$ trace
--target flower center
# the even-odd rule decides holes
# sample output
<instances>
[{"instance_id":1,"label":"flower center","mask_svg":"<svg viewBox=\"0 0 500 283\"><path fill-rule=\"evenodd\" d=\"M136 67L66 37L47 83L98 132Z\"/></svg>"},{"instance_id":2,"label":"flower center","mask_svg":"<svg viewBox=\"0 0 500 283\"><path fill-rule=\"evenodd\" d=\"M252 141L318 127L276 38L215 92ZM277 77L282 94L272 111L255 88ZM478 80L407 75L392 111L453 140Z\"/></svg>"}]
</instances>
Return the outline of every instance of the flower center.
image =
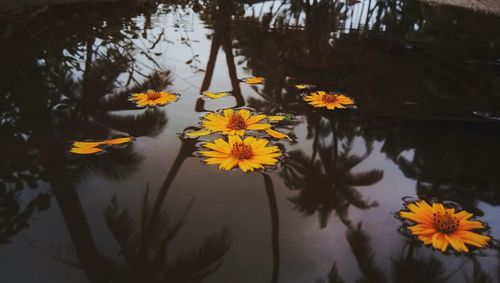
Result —
<instances>
[{"instance_id":1,"label":"flower center","mask_svg":"<svg viewBox=\"0 0 500 283\"><path fill-rule=\"evenodd\" d=\"M241 116L237 114L233 114L229 119L227 126L227 128L231 129L232 130L239 130L246 129L246 125L245 121Z\"/></svg>"},{"instance_id":2,"label":"flower center","mask_svg":"<svg viewBox=\"0 0 500 283\"><path fill-rule=\"evenodd\" d=\"M459 224L459 220L455 217L450 214L450 213L446 212L445 214L439 213L434 213L433 216L434 228L439 232L445 234L451 234L457 229Z\"/></svg>"},{"instance_id":3,"label":"flower center","mask_svg":"<svg viewBox=\"0 0 500 283\"><path fill-rule=\"evenodd\" d=\"M161 97L161 93L159 92L154 91L152 90L148 90L147 92L147 96L148 100L155 100Z\"/></svg>"},{"instance_id":4,"label":"flower center","mask_svg":"<svg viewBox=\"0 0 500 283\"><path fill-rule=\"evenodd\" d=\"M323 102L328 103L333 103L337 101L337 95L329 94L325 94L322 98Z\"/></svg>"},{"instance_id":5,"label":"flower center","mask_svg":"<svg viewBox=\"0 0 500 283\"><path fill-rule=\"evenodd\" d=\"M250 159L253 155L252 148L248 145L246 145L242 143L237 143L233 145L233 147L231 151L231 155L238 159L242 160L245 159Z\"/></svg>"}]
</instances>

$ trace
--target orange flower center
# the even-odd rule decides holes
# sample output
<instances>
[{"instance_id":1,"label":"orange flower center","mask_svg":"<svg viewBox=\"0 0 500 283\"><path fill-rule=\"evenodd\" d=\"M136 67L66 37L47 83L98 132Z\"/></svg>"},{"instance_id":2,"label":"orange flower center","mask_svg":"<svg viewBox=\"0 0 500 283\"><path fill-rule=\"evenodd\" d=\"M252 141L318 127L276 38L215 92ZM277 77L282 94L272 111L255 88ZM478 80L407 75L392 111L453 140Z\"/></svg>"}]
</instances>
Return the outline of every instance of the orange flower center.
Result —
<instances>
[{"instance_id":1,"label":"orange flower center","mask_svg":"<svg viewBox=\"0 0 500 283\"><path fill-rule=\"evenodd\" d=\"M451 234L456 231L459 225L459 220L448 212L444 213L446 214L438 213L434 213L433 216L434 228L440 233L447 234Z\"/></svg>"},{"instance_id":2,"label":"orange flower center","mask_svg":"<svg viewBox=\"0 0 500 283\"><path fill-rule=\"evenodd\" d=\"M252 148L248 145L246 145L242 143L236 143L238 144L234 144L232 149L231 151L231 155L238 159L242 160L245 159L250 159L253 155Z\"/></svg>"},{"instance_id":3,"label":"orange flower center","mask_svg":"<svg viewBox=\"0 0 500 283\"><path fill-rule=\"evenodd\" d=\"M148 91L147 92L147 96L148 100L155 100L161 97L161 93L159 92L154 91L150 90Z\"/></svg>"},{"instance_id":4,"label":"orange flower center","mask_svg":"<svg viewBox=\"0 0 500 283\"><path fill-rule=\"evenodd\" d=\"M246 125L245 121L241 116L237 114L233 114L229 119L227 126L227 128L231 129L232 130L241 130L246 129Z\"/></svg>"},{"instance_id":5,"label":"orange flower center","mask_svg":"<svg viewBox=\"0 0 500 283\"><path fill-rule=\"evenodd\" d=\"M328 103L335 103L337 100L337 95L329 94L325 94L322 98L323 102Z\"/></svg>"}]
</instances>

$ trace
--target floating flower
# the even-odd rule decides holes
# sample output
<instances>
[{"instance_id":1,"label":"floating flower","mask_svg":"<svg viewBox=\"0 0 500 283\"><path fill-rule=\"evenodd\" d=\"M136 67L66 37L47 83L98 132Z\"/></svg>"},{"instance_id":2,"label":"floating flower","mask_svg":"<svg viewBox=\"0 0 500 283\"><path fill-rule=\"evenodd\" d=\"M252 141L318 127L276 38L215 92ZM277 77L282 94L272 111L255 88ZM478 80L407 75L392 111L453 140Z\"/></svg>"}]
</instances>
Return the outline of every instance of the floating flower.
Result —
<instances>
[{"instance_id":1,"label":"floating flower","mask_svg":"<svg viewBox=\"0 0 500 283\"><path fill-rule=\"evenodd\" d=\"M251 78L246 78L241 80L246 83L251 85L258 84L262 84L266 81L265 80L263 77L249 77Z\"/></svg>"},{"instance_id":2,"label":"floating flower","mask_svg":"<svg viewBox=\"0 0 500 283\"><path fill-rule=\"evenodd\" d=\"M296 88L300 90L309 89L316 87L314 85L306 84L296 84L295 87Z\"/></svg>"},{"instance_id":3,"label":"floating flower","mask_svg":"<svg viewBox=\"0 0 500 283\"><path fill-rule=\"evenodd\" d=\"M207 91L205 91L204 90L203 95L208 97L212 99L216 99L227 96L231 93L229 92L219 92L215 93Z\"/></svg>"},{"instance_id":4,"label":"floating flower","mask_svg":"<svg viewBox=\"0 0 500 283\"><path fill-rule=\"evenodd\" d=\"M221 138L214 140L214 142L204 144L204 147L212 150L200 151L200 154L207 157L204 161L208 164L219 164L219 169L230 170L235 167L238 166L243 172L254 171L254 169L263 169L265 165L277 165L278 159L282 154L278 146L268 146L268 140L264 139L259 139L252 137L247 137L243 140L238 136L229 136L227 142Z\"/></svg>"},{"instance_id":5,"label":"floating flower","mask_svg":"<svg viewBox=\"0 0 500 283\"><path fill-rule=\"evenodd\" d=\"M464 210L456 212L454 208L448 208L440 203L432 203L432 206L423 200L406 204L407 209L398 213L403 218L413 221L416 225L408 227L408 230L426 245L431 245L435 248L443 252L447 250L449 245L458 252L469 252L469 248L465 244L480 248L484 248L492 238L473 232L473 230L486 229L485 225L481 221L468 220L474 215Z\"/></svg>"},{"instance_id":6,"label":"floating flower","mask_svg":"<svg viewBox=\"0 0 500 283\"><path fill-rule=\"evenodd\" d=\"M170 103L177 100L177 95L166 91L160 91L148 90L144 93L136 93L132 94L129 100L135 102L137 106L141 107L158 106L162 106Z\"/></svg>"},{"instance_id":7,"label":"floating flower","mask_svg":"<svg viewBox=\"0 0 500 283\"><path fill-rule=\"evenodd\" d=\"M109 139L101 141L77 141L73 142L70 152L77 154L93 154L105 151L101 146L114 146L123 144L131 142L133 139L133 137L120 137L122 138Z\"/></svg>"},{"instance_id":8,"label":"floating flower","mask_svg":"<svg viewBox=\"0 0 500 283\"><path fill-rule=\"evenodd\" d=\"M353 105L354 101L350 98L344 95L331 93L327 93L323 91L317 91L305 96L303 100L307 102L311 105L315 107L325 107L330 110L337 108L345 108L346 105Z\"/></svg>"},{"instance_id":9,"label":"floating flower","mask_svg":"<svg viewBox=\"0 0 500 283\"><path fill-rule=\"evenodd\" d=\"M190 138L196 138L214 133L220 132L225 135L237 135L241 136L251 131L261 131L274 138L281 139L286 138L290 140L289 136L281 132L275 130L271 128L273 126L269 123L287 120L293 120L293 114L269 116L262 114L255 114L246 109L237 110L229 109L224 109L221 114L217 113L209 113L204 116L202 120L202 128L198 130L184 132L185 135Z\"/></svg>"},{"instance_id":10,"label":"floating flower","mask_svg":"<svg viewBox=\"0 0 500 283\"><path fill-rule=\"evenodd\" d=\"M271 125L267 123L261 123L267 116L263 114L252 114L248 109L243 109L236 111L232 109L225 109L222 114L214 113L209 113L203 117L202 126L207 130L214 132L221 132L225 135L237 135L241 136L245 134L246 131L255 130L257 131L270 129Z\"/></svg>"}]
</instances>

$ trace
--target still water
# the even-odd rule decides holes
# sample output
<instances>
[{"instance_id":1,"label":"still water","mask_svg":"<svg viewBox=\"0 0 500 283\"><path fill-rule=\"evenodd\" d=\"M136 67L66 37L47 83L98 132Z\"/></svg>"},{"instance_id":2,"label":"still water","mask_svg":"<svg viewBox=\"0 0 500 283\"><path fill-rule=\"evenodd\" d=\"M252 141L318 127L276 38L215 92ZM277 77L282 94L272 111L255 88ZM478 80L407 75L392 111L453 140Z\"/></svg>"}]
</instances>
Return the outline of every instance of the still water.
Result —
<instances>
[{"instance_id":1,"label":"still water","mask_svg":"<svg viewBox=\"0 0 500 283\"><path fill-rule=\"evenodd\" d=\"M324 282L499 282L500 256L496 239L500 237L500 177L496 163L500 156L500 17L459 8L412 1L282 1L243 2L191 1L136 1L89 5L47 6L25 12L3 12L0 17L0 211L0 282L281 282L285 283ZM274 141L285 154L278 166L250 173L221 170L205 163L197 151L201 140L185 138L182 132L199 126L200 118L210 111L242 107L266 114L288 114L294 117L279 129L295 139ZM397 215L408 199L446 202L472 213L490 227L485 233L493 238L487 247L466 253L440 252L408 235ZM306 104L294 84L310 83L322 90L342 92L355 100L356 108L328 110ZM98 155L76 155L68 152L72 141L98 140L129 135L136 140ZM128 99L130 94L151 89L179 94L179 100L161 107L139 108ZM204 91L232 91L230 96L212 100L200 94ZM265 84L248 85L240 79L257 76L265 78Z\"/></svg>"}]
</instances>

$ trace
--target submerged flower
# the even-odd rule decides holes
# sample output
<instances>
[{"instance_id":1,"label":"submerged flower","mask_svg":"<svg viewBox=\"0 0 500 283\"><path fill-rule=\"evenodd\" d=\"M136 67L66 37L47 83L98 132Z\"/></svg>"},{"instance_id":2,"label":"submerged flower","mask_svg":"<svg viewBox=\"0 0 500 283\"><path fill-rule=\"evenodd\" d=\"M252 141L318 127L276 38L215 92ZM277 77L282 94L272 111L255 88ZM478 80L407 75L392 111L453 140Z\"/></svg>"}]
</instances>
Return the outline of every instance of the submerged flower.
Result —
<instances>
[{"instance_id":1,"label":"submerged flower","mask_svg":"<svg viewBox=\"0 0 500 283\"><path fill-rule=\"evenodd\" d=\"M259 139L252 137L247 137L243 140L238 136L229 136L227 142L221 138L215 140L211 143L204 144L204 147L212 150L200 151L200 154L206 157L205 162L208 164L219 164L219 169L230 170L237 166L244 172L251 171L255 169L263 169L265 165L277 165L278 159L282 154L278 146L268 146L268 140L264 139Z\"/></svg>"},{"instance_id":2,"label":"submerged flower","mask_svg":"<svg viewBox=\"0 0 500 283\"><path fill-rule=\"evenodd\" d=\"M222 114L214 113L208 113L204 118L202 125L205 129L214 132L221 132L226 135L237 135L242 136L246 131L255 130L266 130L271 128L271 125L267 123L261 123L267 116L263 114L254 114L246 109L235 111L231 109L225 109Z\"/></svg>"},{"instance_id":3,"label":"submerged flower","mask_svg":"<svg viewBox=\"0 0 500 283\"><path fill-rule=\"evenodd\" d=\"M170 103L177 100L177 96L172 93L164 91L147 90L147 92L143 93L136 93L132 94L129 100L134 101L138 107L158 106L162 106Z\"/></svg>"},{"instance_id":4,"label":"submerged flower","mask_svg":"<svg viewBox=\"0 0 500 283\"><path fill-rule=\"evenodd\" d=\"M72 147L69 151L76 154L93 154L105 151L101 146L112 146L119 145L131 142L133 139L133 137L120 137L122 138L109 139L101 141L76 141L72 143Z\"/></svg>"},{"instance_id":5,"label":"submerged flower","mask_svg":"<svg viewBox=\"0 0 500 283\"><path fill-rule=\"evenodd\" d=\"M353 105L354 101L350 98L344 95L331 93L327 93L323 91L317 91L305 96L303 100L307 102L311 105L315 107L325 107L330 110L337 108L345 108L346 105Z\"/></svg>"},{"instance_id":6,"label":"submerged flower","mask_svg":"<svg viewBox=\"0 0 500 283\"><path fill-rule=\"evenodd\" d=\"M207 91L205 91L204 90L203 95L208 97L212 99L215 99L227 96L230 94L228 91L223 92L219 92L215 93Z\"/></svg>"},{"instance_id":7,"label":"submerged flower","mask_svg":"<svg viewBox=\"0 0 500 283\"><path fill-rule=\"evenodd\" d=\"M416 223L416 225L408 227L408 230L426 245L431 245L435 248L444 252L451 246L454 249L459 252L470 252L466 244L479 248L484 248L492 238L472 231L486 228L484 224L480 221L468 220L474 215L464 210L456 212L454 208L448 208L440 203L432 203L432 206L423 200L410 203L406 205L407 210L398 212L401 217L412 221Z\"/></svg>"},{"instance_id":8,"label":"submerged flower","mask_svg":"<svg viewBox=\"0 0 500 283\"><path fill-rule=\"evenodd\" d=\"M260 84L264 83L265 79L262 77L249 77L251 78L246 78L242 80L244 82L251 85L256 84Z\"/></svg>"}]
</instances>

